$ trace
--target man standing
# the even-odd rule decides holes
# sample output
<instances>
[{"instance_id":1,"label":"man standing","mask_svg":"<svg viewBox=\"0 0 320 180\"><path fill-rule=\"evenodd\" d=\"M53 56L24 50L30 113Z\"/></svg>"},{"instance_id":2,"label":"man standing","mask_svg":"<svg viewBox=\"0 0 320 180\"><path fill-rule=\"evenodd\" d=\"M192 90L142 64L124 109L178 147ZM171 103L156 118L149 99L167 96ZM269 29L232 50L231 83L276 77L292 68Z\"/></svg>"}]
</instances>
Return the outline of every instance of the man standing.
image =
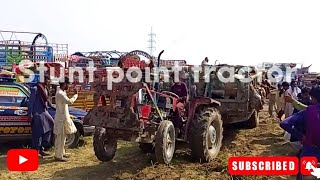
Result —
<instances>
[{"instance_id":1,"label":"man standing","mask_svg":"<svg viewBox=\"0 0 320 180\"><path fill-rule=\"evenodd\" d=\"M39 83L35 86L31 88L31 92L28 110L29 120L31 122L32 134L32 148L35 149L39 151L39 155L40 157L44 156L49 155L43 151L45 146L49 144L51 137L53 127L54 123L52 116L49 114L47 110L49 105L51 104L48 99L49 94L48 87L50 82L49 80L49 76L45 76L44 82L43 83Z\"/></svg>"},{"instance_id":2,"label":"man standing","mask_svg":"<svg viewBox=\"0 0 320 180\"><path fill-rule=\"evenodd\" d=\"M74 91L74 95L70 100L67 96L66 90L69 88L69 78L66 77L64 81L65 82L60 82L60 88L57 88L56 97L55 95L56 107L56 112L54 124L54 134L56 135L55 142L55 160L65 162L67 156L65 152L65 147L64 149L66 138L66 125L69 118L70 118L68 105L69 105L73 104L76 100L78 96L78 92L75 88Z\"/></svg>"},{"instance_id":3,"label":"man standing","mask_svg":"<svg viewBox=\"0 0 320 180\"><path fill-rule=\"evenodd\" d=\"M202 67L210 65L207 63L209 63L208 60L209 62L208 57L204 57L206 58L201 62L201 65Z\"/></svg>"},{"instance_id":4,"label":"man standing","mask_svg":"<svg viewBox=\"0 0 320 180\"><path fill-rule=\"evenodd\" d=\"M284 113L285 106L284 91L283 87L281 83L279 83L278 86L276 97L276 108L277 116L280 120L280 122ZM285 81L284 84L286 84Z\"/></svg>"},{"instance_id":5,"label":"man standing","mask_svg":"<svg viewBox=\"0 0 320 180\"><path fill-rule=\"evenodd\" d=\"M294 80L292 80L290 84L290 88L285 90L285 96L291 96L296 100L298 100L298 94L301 93L301 89L297 87L297 82ZM286 103L285 108L285 117L287 118L293 114L294 109L291 103Z\"/></svg>"},{"instance_id":6,"label":"man standing","mask_svg":"<svg viewBox=\"0 0 320 180\"><path fill-rule=\"evenodd\" d=\"M277 109L276 104L276 97L277 91L276 89L274 90L270 90L269 96L268 109L268 110L270 117L274 117L273 116L274 109L275 110Z\"/></svg>"}]
</instances>

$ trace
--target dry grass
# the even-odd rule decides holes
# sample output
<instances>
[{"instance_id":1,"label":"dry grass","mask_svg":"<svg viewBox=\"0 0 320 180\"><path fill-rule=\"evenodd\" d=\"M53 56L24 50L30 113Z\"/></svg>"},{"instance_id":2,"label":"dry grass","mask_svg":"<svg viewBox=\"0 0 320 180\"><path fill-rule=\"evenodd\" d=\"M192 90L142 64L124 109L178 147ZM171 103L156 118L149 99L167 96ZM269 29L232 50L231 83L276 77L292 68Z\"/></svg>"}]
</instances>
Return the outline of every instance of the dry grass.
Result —
<instances>
[{"instance_id":1,"label":"dry grass","mask_svg":"<svg viewBox=\"0 0 320 180\"><path fill-rule=\"evenodd\" d=\"M52 157L47 157L41 161L38 171L30 173L14 173L6 171L5 161L5 157L0 156L0 171L1 179L70 179L74 180L79 179L149 179L213 179L217 180L236 179L256 180L261 179L288 179L288 177L231 177L227 171L227 161L229 156L240 156L253 155L258 156L293 155L288 145L285 144L282 138L283 132L279 127L277 120L268 117L265 111L261 115L261 125L255 129L242 129L242 127L227 127L225 130L224 140L222 150L214 162L203 164L191 161L189 150L182 145L177 152L172 164L168 166L154 164L154 157L151 155L144 155L134 143L120 142L116 156L113 161L105 163L99 162L94 155L91 137L85 138L86 142L83 147L75 149L68 150L72 155L69 162L64 163L60 162L54 162ZM5 153L3 150L1 153Z\"/></svg>"}]
</instances>

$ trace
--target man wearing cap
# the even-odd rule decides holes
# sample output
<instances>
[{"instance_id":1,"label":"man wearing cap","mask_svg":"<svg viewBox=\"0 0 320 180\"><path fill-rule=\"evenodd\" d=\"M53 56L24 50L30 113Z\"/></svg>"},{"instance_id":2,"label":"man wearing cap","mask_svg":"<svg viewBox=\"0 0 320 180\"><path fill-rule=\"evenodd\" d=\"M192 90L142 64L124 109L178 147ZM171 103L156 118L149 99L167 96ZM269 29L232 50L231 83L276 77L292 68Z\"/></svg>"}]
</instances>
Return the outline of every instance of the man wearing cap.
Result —
<instances>
[{"instance_id":1,"label":"man wearing cap","mask_svg":"<svg viewBox=\"0 0 320 180\"><path fill-rule=\"evenodd\" d=\"M68 105L69 105L73 104L76 100L78 96L78 92L75 88L74 91L74 95L70 100L67 96L66 90L69 88L69 79L66 77L64 81L59 83L60 87L58 88L55 96L56 106L56 112L54 124L54 134L56 135L55 142L55 160L60 161L68 161L64 158L67 158L67 154L66 156L64 145L65 147L66 136L67 132L66 131L66 123L70 117Z\"/></svg>"},{"instance_id":2,"label":"man wearing cap","mask_svg":"<svg viewBox=\"0 0 320 180\"><path fill-rule=\"evenodd\" d=\"M306 109L294 114L286 119L280 123L280 127L292 135L293 137L302 141L303 146L301 150L300 157L309 156L314 156L318 158L318 161L320 161L320 133L319 129L320 125L320 89L319 87L312 89L309 93L312 99L312 105L308 106ZM301 177L297 177L297 179L299 178Z\"/></svg>"},{"instance_id":3,"label":"man wearing cap","mask_svg":"<svg viewBox=\"0 0 320 180\"><path fill-rule=\"evenodd\" d=\"M50 154L44 152L44 147L48 145L50 141L54 123L52 116L48 113L48 108L51 104L49 100L49 94L48 87L50 83L50 79L49 76L45 76L44 81L39 83L35 86L31 88L30 87L31 93L28 108L29 123L30 122L31 122L32 134L32 148L38 150L39 154L39 157L46 156Z\"/></svg>"}]
</instances>

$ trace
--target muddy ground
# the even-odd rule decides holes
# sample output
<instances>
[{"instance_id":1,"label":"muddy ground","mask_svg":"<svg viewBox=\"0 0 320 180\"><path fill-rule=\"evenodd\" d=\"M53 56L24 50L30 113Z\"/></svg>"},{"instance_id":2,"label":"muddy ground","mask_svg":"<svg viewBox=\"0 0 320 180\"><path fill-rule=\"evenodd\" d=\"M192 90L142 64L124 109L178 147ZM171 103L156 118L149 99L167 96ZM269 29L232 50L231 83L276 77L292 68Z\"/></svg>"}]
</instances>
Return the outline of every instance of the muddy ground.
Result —
<instances>
[{"instance_id":1,"label":"muddy ground","mask_svg":"<svg viewBox=\"0 0 320 180\"><path fill-rule=\"evenodd\" d=\"M18 173L8 172L6 168L6 154L8 147L21 147L20 143L1 144L0 149L0 179L70 179L74 180L79 179L89 180L102 179L192 179L213 179L217 180L238 179L291 179L294 177L233 177L228 175L227 166L228 157L233 156L265 156L288 155L294 155L289 145L284 142L283 138L283 132L278 126L279 121L274 118L269 118L265 109L260 115L260 124L258 128L252 129L245 129L242 124L224 128L224 137L223 146L220 153L214 162L206 164L202 164L194 162L190 159L190 152L182 144L177 152L171 165L169 166L155 164L153 155L147 155L141 152L135 143L119 142L117 154L113 161L105 163L99 162L94 155L92 144L92 137L87 137L83 146L75 149L71 149L67 151L72 155L69 162L54 162L52 156L46 157L41 161L38 171L30 173Z\"/></svg>"}]
</instances>

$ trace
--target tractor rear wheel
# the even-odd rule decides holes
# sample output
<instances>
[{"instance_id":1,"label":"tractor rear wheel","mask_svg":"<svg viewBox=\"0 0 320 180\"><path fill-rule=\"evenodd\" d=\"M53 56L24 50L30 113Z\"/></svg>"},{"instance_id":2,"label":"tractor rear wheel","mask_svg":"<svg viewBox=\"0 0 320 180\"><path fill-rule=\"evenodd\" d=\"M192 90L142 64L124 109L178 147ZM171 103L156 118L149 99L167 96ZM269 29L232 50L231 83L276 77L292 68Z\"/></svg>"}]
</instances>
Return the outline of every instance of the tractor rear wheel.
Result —
<instances>
[{"instance_id":1,"label":"tractor rear wheel","mask_svg":"<svg viewBox=\"0 0 320 180\"><path fill-rule=\"evenodd\" d=\"M95 129L93 140L94 151L97 158L101 161L106 162L112 160L115 155L117 148L117 139L113 139L109 138L105 128L102 128L100 127Z\"/></svg>"},{"instance_id":2,"label":"tractor rear wheel","mask_svg":"<svg viewBox=\"0 0 320 180\"><path fill-rule=\"evenodd\" d=\"M202 106L197 109L196 113L192 122L190 133L192 133L190 142L192 153L193 158L201 161L199 162L209 162L215 158L218 154L220 150L222 144L223 134L223 130L221 116L219 112L216 108L212 107Z\"/></svg>"},{"instance_id":3,"label":"tractor rear wheel","mask_svg":"<svg viewBox=\"0 0 320 180\"><path fill-rule=\"evenodd\" d=\"M173 157L175 150L175 141L176 139L175 134L175 130L174 126L172 122L167 120L165 120L161 122L158 128L155 139L155 154L157 162L161 164L169 164L171 161Z\"/></svg>"},{"instance_id":4,"label":"tractor rear wheel","mask_svg":"<svg viewBox=\"0 0 320 180\"><path fill-rule=\"evenodd\" d=\"M258 127L259 123L259 115L257 111L254 111L254 112L251 116L247 122L248 122L248 127L250 128L254 128Z\"/></svg>"}]
</instances>

